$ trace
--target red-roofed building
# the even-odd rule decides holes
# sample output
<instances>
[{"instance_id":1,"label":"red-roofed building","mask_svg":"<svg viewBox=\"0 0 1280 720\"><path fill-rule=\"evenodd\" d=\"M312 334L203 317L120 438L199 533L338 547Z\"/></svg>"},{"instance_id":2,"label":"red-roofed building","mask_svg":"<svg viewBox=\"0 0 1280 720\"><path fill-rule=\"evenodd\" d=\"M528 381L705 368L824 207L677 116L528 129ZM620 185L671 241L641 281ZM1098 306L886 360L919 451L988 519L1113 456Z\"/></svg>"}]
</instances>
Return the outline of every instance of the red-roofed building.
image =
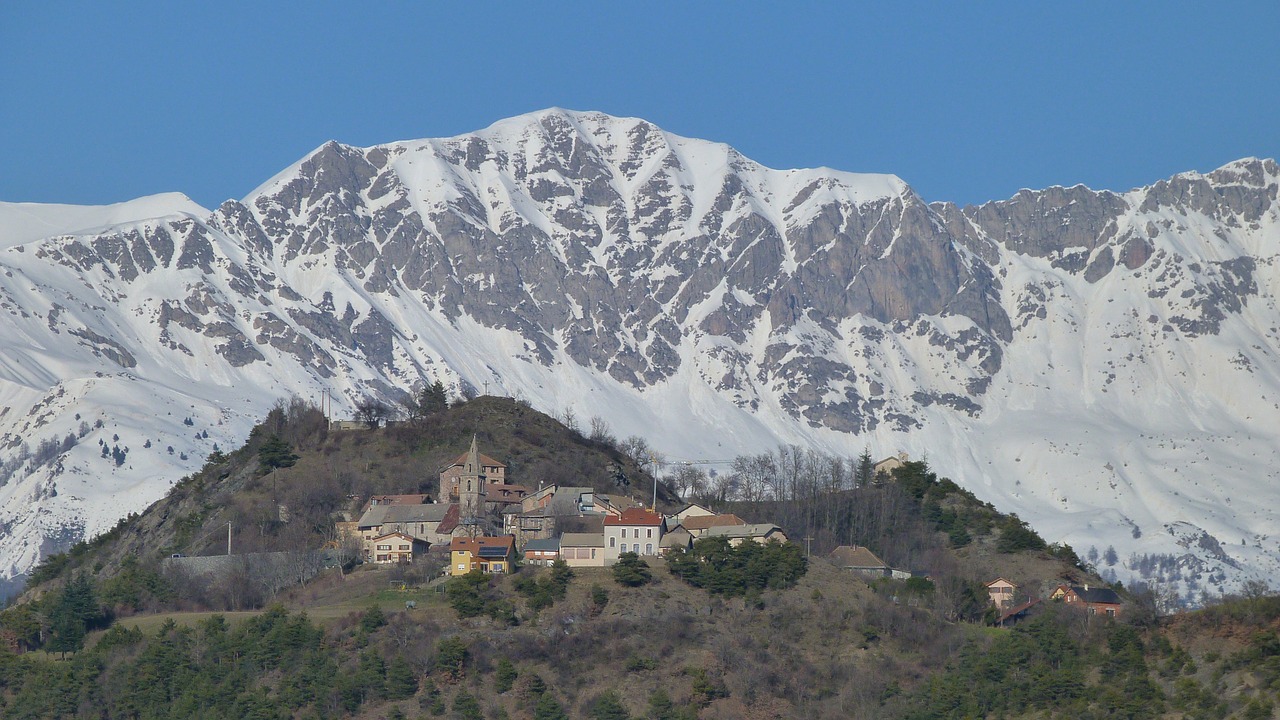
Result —
<instances>
[{"instance_id":1,"label":"red-roofed building","mask_svg":"<svg viewBox=\"0 0 1280 720\"><path fill-rule=\"evenodd\" d=\"M450 573L455 576L464 575L473 570L479 570L485 573L506 573L512 571L515 558L515 545L513 536L501 536L497 537L482 536L478 537L454 537L450 543L451 557Z\"/></svg>"},{"instance_id":2,"label":"red-roofed building","mask_svg":"<svg viewBox=\"0 0 1280 720\"><path fill-rule=\"evenodd\" d=\"M605 544L605 563L610 564L616 561L622 552L634 552L640 555L659 556L663 524L662 516L645 508L631 508L623 511L619 517L607 516L604 520Z\"/></svg>"}]
</instances>

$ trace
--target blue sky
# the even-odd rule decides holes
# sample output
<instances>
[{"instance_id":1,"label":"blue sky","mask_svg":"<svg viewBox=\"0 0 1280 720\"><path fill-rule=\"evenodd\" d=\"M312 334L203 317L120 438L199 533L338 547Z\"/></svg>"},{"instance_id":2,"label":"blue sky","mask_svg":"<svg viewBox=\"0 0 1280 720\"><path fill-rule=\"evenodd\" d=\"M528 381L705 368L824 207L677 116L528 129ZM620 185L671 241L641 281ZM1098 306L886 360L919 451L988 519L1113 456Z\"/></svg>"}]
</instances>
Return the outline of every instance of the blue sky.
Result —
<instances>
[{"instance_id":1,"label":"blue sky","mask_svg":"<svg viewBox=\"0 0 1280 720\"><path fill-rule=\"evenodd\" d=\"M1280 156L1280 2L1244 3L964 3L952 8L939 3L467 3L466 9L433 3L269 2L5 3L0 12L0 200L100 204L166 191L182 191L207 207L245 194L328 139L359 145L466 133L513 115L552 106L643 117L676 134L725 142L772 168L827 166L847 171L897 173L927 199L970 203L1008 197L1023 187L1084 183L1094 188L1128 189L1186 170L1209 170L1242 156Z\"/></svg>"}]
</instances>

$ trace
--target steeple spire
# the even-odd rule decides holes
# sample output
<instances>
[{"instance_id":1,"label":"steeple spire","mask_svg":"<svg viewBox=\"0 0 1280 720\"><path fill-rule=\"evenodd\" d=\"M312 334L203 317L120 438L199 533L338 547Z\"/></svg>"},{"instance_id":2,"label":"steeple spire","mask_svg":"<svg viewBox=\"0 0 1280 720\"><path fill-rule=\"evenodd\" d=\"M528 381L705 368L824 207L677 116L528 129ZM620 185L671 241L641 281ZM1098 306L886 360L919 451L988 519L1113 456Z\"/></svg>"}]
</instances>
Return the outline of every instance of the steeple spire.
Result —
<instances>
[{"instance_id":1,"label":"steeple spire","mask_svg":"<svg viewBox=\"0 0 1280 720\"><path fill-rule=\"evenodd\" d=\"M466 457L464 471L459 477L459 512L462 524L467 525L473 536L479 534L479 526L484 510L485 481L486 477L479 457L477 437L473 434L472 442Z\"/></svg>"}]
</instances>

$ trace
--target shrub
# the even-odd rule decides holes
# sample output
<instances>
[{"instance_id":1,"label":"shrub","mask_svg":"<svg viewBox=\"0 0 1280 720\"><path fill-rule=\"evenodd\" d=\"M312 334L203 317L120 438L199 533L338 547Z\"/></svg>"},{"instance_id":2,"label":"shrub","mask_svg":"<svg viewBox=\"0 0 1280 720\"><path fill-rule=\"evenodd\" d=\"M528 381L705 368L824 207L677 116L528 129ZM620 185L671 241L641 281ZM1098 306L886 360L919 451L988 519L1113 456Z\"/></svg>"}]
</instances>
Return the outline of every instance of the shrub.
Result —
<instances>
[{"instance_id":1,"label":"shrub","mask_svg":"<svg viewBox=\"0 0 1280 720\"><path fill-rule=\"evenodd\" d=\"M618 561L611 567L614 580L622 585L630 587L637 587L652 581L651 572L647 564L635 552L625 552L620 554Z\"/></svg>"},{"instance_id":2,"label":"shrub","mask_svg":"<svg viewBox=\"0 0 1280 720\"><path fill-rule=\"evenodd\" d=\"M677 551L668 556L669 571L693 586L703 588L713 593L733 597L759 593L767 589L784 589L794 586L807 570L807 562L799 546L794 544L773 542L766 543L744 542L736 547L730 544L727 538L719 537L708 538L704 537L695 542L691 551Z\"/></svg>"}]
</instances>

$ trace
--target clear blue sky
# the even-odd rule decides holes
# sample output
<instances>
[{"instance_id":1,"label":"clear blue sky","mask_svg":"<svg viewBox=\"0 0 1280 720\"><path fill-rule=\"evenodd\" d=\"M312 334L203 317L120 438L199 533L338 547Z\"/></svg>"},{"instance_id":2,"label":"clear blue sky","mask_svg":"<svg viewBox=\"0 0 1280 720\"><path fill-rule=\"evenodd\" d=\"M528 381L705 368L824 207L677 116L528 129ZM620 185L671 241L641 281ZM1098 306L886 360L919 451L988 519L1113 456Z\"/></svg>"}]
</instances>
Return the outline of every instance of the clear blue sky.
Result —
<instances>
[{"instance_id":1,"label":"clear blue sky","mask_svg":"<svg viewBox=\"0 0 1280 720\"><path fill-rule=\"evenodd\" d=\"M16 2L0 7L0 200L97 204L180 190L208 208L245 194L328 139L363 146L398 140L460 134L516 114L552 106L643 117L677 134L725 142L772 168L828 166L843 170L897 173L927 199L968 203L1008 197L1020 188L1076 184L1123 190L1190 169L1206 171L1243 156L1280 156L1280 3L961 3L956 7L935 3L467 3L465 10L418 2Z\"/></svg>"}]
</instances>

